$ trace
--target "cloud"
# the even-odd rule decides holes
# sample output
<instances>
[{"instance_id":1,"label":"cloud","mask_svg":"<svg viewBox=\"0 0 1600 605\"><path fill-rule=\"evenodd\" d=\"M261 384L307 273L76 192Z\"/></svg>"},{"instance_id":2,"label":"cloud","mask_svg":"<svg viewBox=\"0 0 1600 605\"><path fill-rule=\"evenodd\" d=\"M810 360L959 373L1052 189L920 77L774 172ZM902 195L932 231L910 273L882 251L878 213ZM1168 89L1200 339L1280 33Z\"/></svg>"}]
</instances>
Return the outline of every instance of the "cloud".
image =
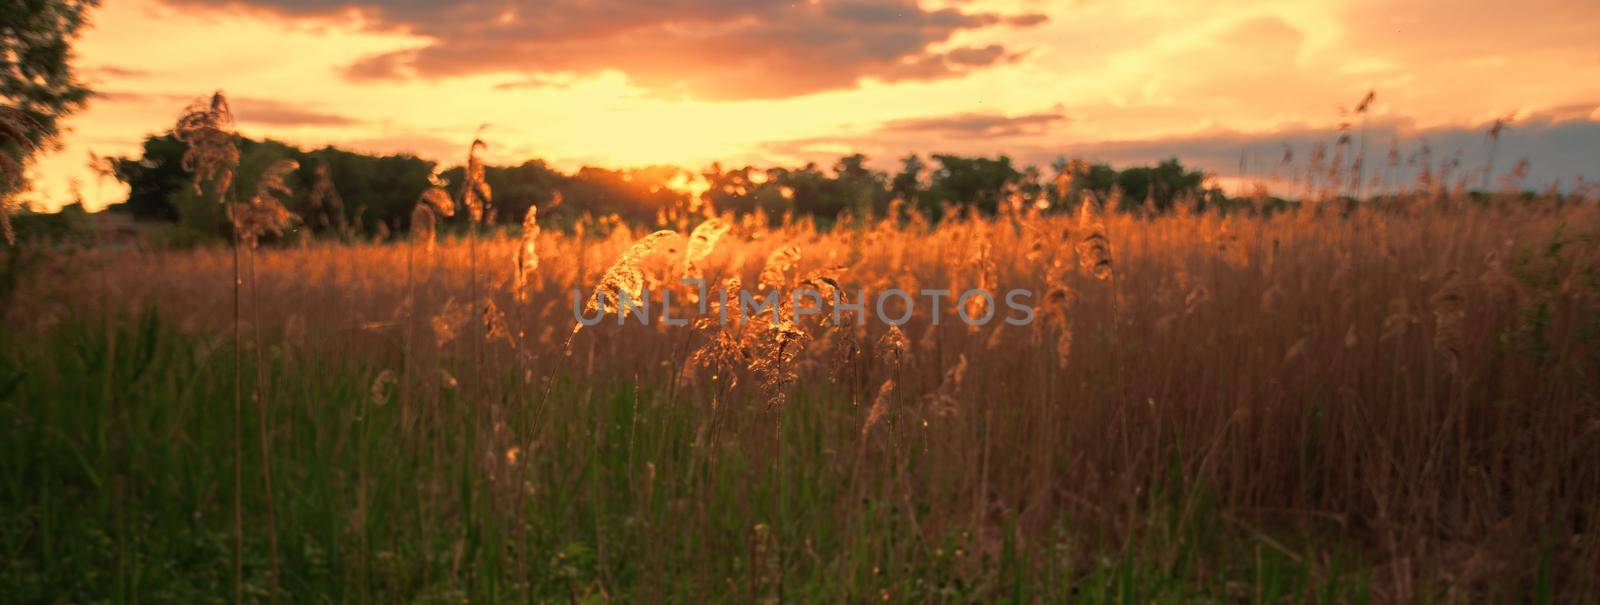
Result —
<instances>
[{"instance_id":1,"label":"cloud","mask_svg":"<svg viewBox=\"0 0 1600 605\"><path fill-rule=\"evenodd\" d=\"M1056 112L1011 117L975 114L890 121L871 131L850 135L771 142L763 150L792 160L826 162L844 153L860 152L877 159L879 169L893 169L886 161L912 153L952 153L966 155L1006 154L1025 165L1047 166L1057 157L1079 157L1120 166L1152 164L1175 156L1186 165L1226 177L1238 177L1243 157L1247 179L1286 179L1296 170L1303 170L1312 148L1321 143L1331 150L1341 133L1334 128L1288 126L1272 132L1255 133L1220 130L1134 140L1073 141L1051 127L1068 121ZM1600 103L1570 104L1535 112L1511 122L1496 145L1493 175L1503 174L1523 158L1530 162L1527 186L1541 188L1556 182L1570 188L1575 177L1600 178L1600 166L1594 159L1600 156ZM1420 166L1416 162L1424 145L1430 150L1433 167L1452 160L1458 163L1457 177L1481 174L1489 160L1488 122L1419 128L1412 119L1389 119L1368 124L1365 135L1368 176L1385 178L1391 184L1412 182ZM1383 173L1391 143L1398 148L1400 165ZM1362 136L1356 124L1349 153L1356 153ZM1285 148L1293 155L1289 166L1282 166Z\"/></svg>"},{"instance_id":2,"label":"cloud","mask_svg":"<svg viewBox=\"0 0 1600 605\"><path fill-rule=\"evenodd\" d=\"M1405 62L1443 62L1447 64L1488 55L1503 55L1535 50L1547 56L1554 50L1568 50L1594 56L1593 32L1600 26L1600 11L1595 11L1592 3L1567 0L1527 0L1511 3L1495 0L1455 0L1443 6L1435 0L1361 0L1340 6L1348 24L1347 43L1350 47L1379 52Z\"/></svg>"},{"instance_id":3,"label":"cloud","mask_svg":"<svg viewBox=\"0 0 1600 605\"><path fill-rule=\"evenodd\" d=\"M330 127L359 125L364 121L349 116L317 110L301 105L273 99L229 96L228 101L238 123L273 126L308 127ZM93 100L116 104L135 104L172 106L171 115L175 119L182 107L197 99L193 96L169 93L152 93L111 90L94 92Z\"/></svg>"},{"instance_id":4,"label":"cloud","mask_svg":"<svg viewBox=\"0 0 1600 605\"><path fill-rule=\"evenodd\" d=\"M575 83L575 79L569 76L565 77L560 75L544 74L532 74L532 75L494 85L493 89L499 91L526 89L568 89Z\"/></svg>"},{"instance_id":5,"label":"cloud","mask_svg":"<svg viewBox=\"0 0 1600 605\"><path fill-rule=\"evenodd\" d=\"M143 69L111 65L103 65L99 66L87 67L81 70L83 74L97 78L101 77L122 78L138 78L150 76L153 72Z\"/></svg>"},{"instance_id":6,"label":"cloud","mask_svg":"<svg viewBox=\"0 0 1600 605\"><path fill-rule=\"evenodd\" d=\"M768 142L746 158L753 162L772 160L814 162L825 164L842 155L860 153L880 160L901 157L910 153L953 153L969 155L982 155L1034 148L1040 138L1050 136L1052 127L1069 122L1069 118L1058 109L1050 111L1013 115L975 112L895 119L852 133Z\"/></svg>"},{"instance_id":7,"label":"cloud","mask_svg":"<svg viewBox=\"0 0 1600 605\"><path fill-rule=\"evenodd\" d=\"M1041 25L1048 22L1049 18L1045 15L1037 13L1010 16L1006 20L1007 24L1017 27L1031 27Z\"/></svg>"},{"instance_id":8,"label":"cloud","mask_svg":"<svg viewBox=\"0 0 1600 605\"><path fill-rule=\"evenodd\" d=\"M270 99L240 98L229 100L238 122L278 126L346 126L360 124L360 120L348 116L309 109L290 103Z\"/></svg>"},{"instance_id":9,"label":"cloud","mask_svg":"<svg viewBox=\"0 0 1600 605\"><path fill-rule=\"evenodd\" d=\"M146 102L158 97L144 93L113 90L94 90L91 97L92 102L124 103L135 102Z\"/></svg>"},{"instance_id":10,"label":"cloud","mask_svg":"<svg viewBox=\"0 0 1600 605\"><path fill-rule=\"evenodd\" d=\"M944 58L950 64L978 67L991 65L1007 57L1006 49L1002 46L995 44L982 47L968 47L955 49L945 54Z\"/></svg>"},{"instance_id":11,"label":"cloud","mask_svg":"<svg viewBox=\"0 0 1600 605\"><path fill-rule=\"evenodd\" d=\"M955 8L926 9L916 0L826 0L818 2L779 0L465 0L461 2L420 2L413 0L167 0L175 4L254 7L294 18L347 18L353 14L370 27L407 32L427 40L419 47L370 56L347 67L345 74L355 80L453 76L492 72L593 74L612 69L658 94L714 100L782 98L853 87L865 79L892 81L950 78L1020 57L1000 44L944 49L954 36L1002 28L1033 28L1049 20L1045 15L1032 13L1006 15Z\"/></svg>"},{"instance_id":12,"label":"cloud","mask_svg":"<svg viewBox=\"0 0 1600 605\"><path fill-rule=\"evenodd\" d=\"M891 120L875 130L874 135L919 134L932 134L944 136L962 136L998 138L1045 133L1052 126L1066 121L1067 117L1059 112L1045 112L1016 116L1008 116L996 114L966 113L934 117Z\"/></svg>"}]
</instances>

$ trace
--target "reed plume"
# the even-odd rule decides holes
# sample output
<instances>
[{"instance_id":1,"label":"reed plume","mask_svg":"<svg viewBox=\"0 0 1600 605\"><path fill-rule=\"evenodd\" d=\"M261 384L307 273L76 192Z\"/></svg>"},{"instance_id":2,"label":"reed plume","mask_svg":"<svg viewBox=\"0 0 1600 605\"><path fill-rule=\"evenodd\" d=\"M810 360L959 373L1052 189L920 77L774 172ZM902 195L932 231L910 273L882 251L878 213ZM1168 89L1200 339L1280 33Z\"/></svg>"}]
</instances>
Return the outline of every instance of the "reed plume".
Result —
<instances>
[{"instance_id":1,"label":"reed plume","mask_svg":"<svg viewBox=\"0 0 1600 605\"><path fill-rule=\"evenodd\" d=\"M787 314L781 313L777 321L768 320L768 327L759 333L760 337L755 346L756 353L749 369L758 377L760 391L766 400L768 409L773 409L782 405L787 399L788 386L794 383L798 377L795 371L795 363L810 340L810 335L791 321Z\"/></svg>"},{"instance_id":2,"label":"reed plume","mask_svg":"<svg viewBox=\"0 0 1600 605\"><path fill-rule=\"evenodd\" d=\"M1485 133L1485 137L1490 143L1488 154L1483 170L1481 188L1487 189L1489 185L1489 180L1494 168L1495 158L1500 139L1514 115L1495 119Z\"/></svg>"},{"instance_id":3,"label":"reed plume","mask_svg":"<svg viewBox=\"0 0 1600 605\"><path fill-rule=\"evenodd\" d=\"M382 407L391 399L397 380L394 370L383 369L374 379L369 389L369 402L376 407Z\"/></svg>"},{"instance_id":4,"label":"reed plume","mask_svg":"<svg viewBox=\"0 0 1600 605\"><path fill-rule=\"evenodd\" d=\"M643 260L661 248L668 242L681 236L673 230L661 230L648 235L634 243L609 267L585 304L584 313L602 312L606 314L620 314L627 311L620 306L621 296L626 295L630 301L640 301L643 295L644 276L640 266ZM580 322L573 327L572 335L576 335L584 327Z\"/></svg>"},{"instance_id":5,"label":"reed plume","mask_svg":"<svg viewBox=\"0 0 1600 605\"><path fill-rule=\"evenodd\" d=\"M975 288L986 292L992 292L996 283L996 267L992 254L992 244L987 234L981 234L973 246L968 262L978 276ZM967 299L963 309L965 316L973 321L968 322L968 331L976 333L981 327L976 320L991 312L989 299L982 296L972 296Z\"/></svg>"},{"instance_id":6,"label":"reed plume","mask_svg":"<svg viewBox=\"0 0 1600 605\"><path fill-rule=\"evenodd\" d=\"M442 349L456 339L462 327L466 325L471 315L471 308L450 298L435 315L430 318L430 324L434 333L436 346Z\"/></svg>"},{"instance_id":7,"label":"reed plume","mask_svg":"<svg viewBox=\"0 0 1600 605\"><path fill-rule=\"evenodd\" d=\"M222 196L231 186L240 155L235 144L235 119L224 93L219 90L208 101L203 99L191 103L183 112L173 130L174 138L187 146L182 159L183 170L194 174L193 187L197 193L201 192L203 184L209 184Z\"/></svg>"},{"instance_id":8,"label":"reed plume","mask_svg":"<svg viewBox=\"0 0 1600 605\"><path fill-rule=\"evenodd\" d=\"M892 370L898 370L902 365L909 351L909 341L903 330L898 326L891 326L877 342L875 348L875 354L879 361Z\"/></svg>"},{"instance_id":9,"label":"reed plume","mask_svg":"<svg viewBox=\"0 0 1600 605\"><path fill-rule=\"evenodd\" d=\"M751 331L747 335L752 341L748 347L756 352L749 368L758 377L760 390L767 402L768 409L779 407L787 400L787 387L797 379L794 366L796 360L811 340L811 335L794 323L793 298L784 295L783 288L789 284L788 274L793 270L801 254L797 246L789 246L775 250L769 254L758 278L759 287L764 290L775 311L772 316L763 315L760 321L765 325L764 329Z\"/></svg>"},{"instance_id":10,"label":"reed plume","mask_svg":"<svg viewBox=\"0 0 1600 605\"><path fill-rule=\"evenodd\" d=\"M730 230L732 224L720 218L710 218L699 225L692 231L683 262L681 271L683 279L703 279L704 275L699 263L713 252L719 239Z\"/></svg>"},{"instance_id":11,"label":"reed plume","mask_svg":"<svg viewBox=\"0 0 1600 605\"><path fill-rule=\"evenodd\" d=\"M529 291L533 277L535 276L539 265L539 257L537 251L537 241L540 231L537 219L537 205L530 205L522 224L522 231L519 238L515 262L515 277L513 290L518 302L527 302L529 298Z\"/></svg>"},{"instance_id":12,"label":"reed plume","mask_svg":"<svg viewBox=\"0 0 1600 605\"><path fill-rule=\"evenodd\" d=\"M495 303L494 298L486 298L480 317L483 328L483 332L487 341L503 341L508 345L514 346L515 342L505 314Z\"/></svg>"},{"instance_id":13,"label":"reed plume","mask_svg":"<svg viewBox=\"0 0 1600 605\"><path fill-rule=\"evenodd\" d=\"M799 260L801 253L797 246L788 246L773 251L768 257L758 277L758 288L762 290L779 290L788 283L787 275Z\"/></svg>"},{"instance_id":14,"label":"reed plume","mask_svg":"<svg viewBox=\"0 0 1600 605\"><path fill-rule=\"evenodd\" d=\"M927 396L934 414L939 417L951 416L958 413L960 403L958 399L968 368L968 361L965 353L958 354L957 363L946 369L944 376L937 390Z\"/></svg>"},{"instance_id":15,"label":"reed plume","mask_svg":"<svg viewBox=\"0 0 1600 605\"><path fill-rule=\"evenodd\" d=\"M487 149L487 144L481 139L475 138L469 148L469 153L464 170L461 199L462 205L467 209L469 219L474 223L492 221L491 203L492 194L486 180L484 164L478 153Z\"/></svg>"},{"instance_id":16,"label":"reed plume","mask_svg":"<svg viewBox=\"0 0 1600 605\"><path fill-rule=\"evenodd\" d=\"M1362 120L1358 152L1355 160L1354 171L1355 199L1360 200L1363 194L1366 158L1367 123L1371 107L1376 98L1375 91L1370 90L1358 104L1355 109L1355 113L1361 116Z\"/></svg>"},{"instance_id":17,"label":"reed plume","mask_svg":"<svg viewBox=\"0 0 1600 605\"><path fill-rule=\"evenodd\" d=\"M423 242L426 254L431 254L434 248L437 230L437 218L453 216L454 204L447 193L441 187L433 186L424 191L414 205L411 216L411 231L414 238Z\"/></svg>"},{"instance_id":18,"label":"reed plume","mask_svg":"<svg viewBox=\"0 0 1600 605\"><path fill-rule=\"evenodd\" d=\"M1064 286L1056 286L1045 295L1043 315L1046 325L1056 329L1055 353L1058 367L1065 368L1070 358L1073 342L1073 332L1070 317L1070 308L1078 299L1077 294Z\"/></svg>"},{"instance_id":19,"label":"reed plume","mask_svg":"<svg viewBox=\"0 0 1600 605\"><path fill-rule=\"evenodd\" d=\"M1447 370L1452 374L1457 374L1465 336L1465 323L1467 312L1466 282L1459 270L1452 269L1447 272L1443 285L1429 299L1435 321L1434 346L1444 357Z\"/></svg>"},{"instance_id":20,"label":"reed plume","mask_svg":"<svg viewBox=\"0 0 1600 605\"><path fill-rule=\"evenodd\" d=\"M462 183L461 204L467 210L468 224L468 246L469 266L467 274L469 279L469 303L473 309L478 309L480 297L480 283L478 271L478 235L480 222L492 224L493 216L490 207L492 196L486 180L484 165L478 151L487 149L486 143L479 137L475 137L470 146ZM480 383L483 355L482 347L486 335L480 330L475 332L471 344L471 384L476 388ZM480 126L479 135L484 130L485 126Z\"/></svg>"},{"instance_id":21,"label":"reed plume","mask_svg":"<svg viewBox=\"0 0 1600 605\"><path fill-rule=\"evenodd\" d=\"M204 184L209 183L218 203L228 209L228 197L239 160L239 154L234 139L234 118L223 92L218 90L209 101L197 100L187 107L173 128L173 137L187 147L180 163L184 170L193 174L192 187L197 194L204 194ZM243 466L242 351L240 289L240 266L241 232L234 228L232 279L234 398L234 500L233 588L235 604L242 602L243 586Z\"/></svg>"},{"instance_id":22,"label":"reed plume","mask_svg":"<svg viewBox=\"0 0 1600 605\"><path fill-rule=\"evenodd\" d=\"M1078 227L1085 233L1075 247L1081 269L1100 280L1108 280L1113 274L1111 249L1104 222L1095 214L1091 201L1086 198L1079 208Z\"/></svg>"},{"instance_id":23,"label":"reed plume","mask_svg":"<svg viewBox=\"0 0 1600 605\"><path fill-rule=\"evenodd\" d=\"M312 187L307 193L307 206L313 220L314 226L331 230L344 236L346 224L342 199L333 183L330 166L326 159L319 159L315 166Z\"/></svg>"},{"instance_id":24,"label":"reed plume","mask_svg":"<svg viewBox=\"0 0 1600 605\"><path fill-rule=\"evenodd\" d=\"M726 279L722 287L722 302L711 302L712 316L703 317L695 322L695 332L707 335L707 341L689 357L680 380L687 383L693 376L692 369L698 368L709 372L711 381L720 381L727 388L731 388L738 383L737 371L750 356L736 325L727 321L729 308L737 308L739 293L742 287L741 280L735 276ZM711 404L714 410L717 405L717 398L713 397Z\"/></svg>"},{"instance_id":25,"label":"reed plume","mask_svg":"<svg viewBox=\"0 0 1600 605\"><path fill-rule=\"evenodd\" d=\"M271 164L259 178L251 198L245 203L228 203L228 216L238 238L252 247L256 246L263 235L279 235L298 218L279 201L281 197L293 193L285 180L286 176L298 168L298 163L293 160L283 159Z\"/></svg>"},{"instance_id":26,"label":"reed plume","mask_svg":"<svg viewBox=\"0 0 1600 605\"><path fill-rule=\"evenodd\" d=\"M257 295L256 256L254 249L263 235L278 235L298 218L281 203L280 197L293 193L284 178L299 167L294 160L282 159L273 163L259 176L255 189L247 203L234 202L227 205L228 214L238 241L247 244L251 305L253 317L252 327L255 333L257 377L255 398L258 406L258 423L265 510L272 566L272 601L276 601L278 574L278 549L271 477L270 431L268 418L269 410L267 398L262 385L269 380L265 362L262 356L260 307Z\"/></svg>"},{"instance_id":27,"label":"reed plume","mask_svg":"<svg viewBox=\"0 0 1600 605\"><path fill-rule=\"evenodd\" d=\"M868 414L861 429L861 437L866 437L872 429L887 413L892 393L895 387L894 379L886 379L880 386L869 409Z\"/></svg>"}]
</instances>

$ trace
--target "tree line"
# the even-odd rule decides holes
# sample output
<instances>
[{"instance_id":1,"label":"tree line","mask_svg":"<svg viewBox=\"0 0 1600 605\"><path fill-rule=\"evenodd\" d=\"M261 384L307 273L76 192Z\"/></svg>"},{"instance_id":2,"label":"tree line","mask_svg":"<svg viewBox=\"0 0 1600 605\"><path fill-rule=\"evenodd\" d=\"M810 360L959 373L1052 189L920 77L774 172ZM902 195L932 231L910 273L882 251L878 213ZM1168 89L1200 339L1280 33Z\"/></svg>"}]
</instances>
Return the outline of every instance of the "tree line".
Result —
<instances>
[{"instance_id":1,"label":"tree line","mask_svg":"<svg viewBox=\"0 0 1600 605\"><path fill-rule=\"evenodd\" d=\"M530 205L540 206L541 221L554 227L569 226L584 219L611 215L639 224L709 210L742 214L760 211L776 219L786 214L811 217L826 225L841 216L881 216L895 198L937 220L950 207L994 214L1005 203L1034 205L1047 210L1071 210L1083 199L1118 205L1116 209L1165 211L1183 199L1200 202L1219 193L1206 187L1205 175L1171 159L1154 166L1117 170L1106 164L1061 158L1046 171L1018 165L1008 156L908 155L893 173L871 169L864 155L843 156L826 168L812 162L799 167L710 166L697 172L671 166L615 169L588 166L567 174L536 158L514 166L485 166L485 180L495 194L489 221L500 224L518 224ZM286 180L293 192L288 205L311 233L346 236L407 230L413 204L433 181L460 182L462 170L407 154L387 155L367 154L331 147L308 150L270 139L258 140L240 136L237 187L246 191L267 167L287 158L300 166ZM169 133L146 138L140 156L109 159L110 173L130 188L127 200L112 209L131 213L137 219L175 222L183 239L204 239L226 235L230 225L223 209L194 191L192 175L181 165L185 146Z\"/></svg>"}]
</instances>

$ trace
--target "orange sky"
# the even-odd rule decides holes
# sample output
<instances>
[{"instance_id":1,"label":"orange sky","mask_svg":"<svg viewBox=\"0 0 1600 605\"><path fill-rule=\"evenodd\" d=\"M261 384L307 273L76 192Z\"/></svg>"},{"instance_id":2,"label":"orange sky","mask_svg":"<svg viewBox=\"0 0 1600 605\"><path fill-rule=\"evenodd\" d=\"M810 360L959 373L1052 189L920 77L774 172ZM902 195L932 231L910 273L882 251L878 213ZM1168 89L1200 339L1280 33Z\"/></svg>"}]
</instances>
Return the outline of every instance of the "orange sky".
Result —
<instances>
[{"instance_id":1,"label":"orange sky","mask_svg":"<svg viewBox=\"0 0 1600 605\"><path fill-rule=\"evenodd\" d=\"M492 160L506 163L539 156L559 166L794 162L862 151L882 170L906 152L1009 153L1029 163L1071 153L1126 163L1174 154L1226 176L1235 173L1241 149L1269 149L1322 137L1369 88L1379 95L1369 120L1387 137L1458 141L1468 157L1484 123L1508 114L1528 122L1518 148L1547 178L1600 177L1600 9L1592 1L1458 2L1063 1L761 0L467 0L452 4L400 0L114 0L100 8L78 47L78 65L102 96L69 121L63 149L38 161L31 201L49 209L67 202L73 181L93 208L125 195L117 183L97 183L86 166L87 154L132 155L144 136L166 129L187 101L221 87L230 94L244 134L312 146L328 144L456 161L480 124L487 123Z\"/></svg>"}]
</instances>

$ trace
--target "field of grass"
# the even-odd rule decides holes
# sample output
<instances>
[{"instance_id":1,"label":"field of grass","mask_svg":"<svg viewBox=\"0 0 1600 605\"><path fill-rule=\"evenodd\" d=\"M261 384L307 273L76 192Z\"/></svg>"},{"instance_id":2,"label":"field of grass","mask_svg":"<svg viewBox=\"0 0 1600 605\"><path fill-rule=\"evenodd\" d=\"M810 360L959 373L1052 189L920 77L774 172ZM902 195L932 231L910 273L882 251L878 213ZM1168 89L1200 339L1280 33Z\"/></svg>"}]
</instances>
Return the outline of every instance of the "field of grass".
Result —
<instances>
[{"instance_id":1,"label":"field of grass","mask_svg":"<svg viewBox=\"0 0 1600 605\"><path fill-rule=\"evenodd\" d=\"M313 242L287 248L58 252L39 261L5 312L0 352L0 585L6 602L230 602L237 587L247 602L1591 602L1600 598L1600 275L1600 209L1591 202L1509 199L1471 201L1445 196L1274 213L1079 216L1008 210L995 217L881 217L820 231L808 222L726 216L731 229L691 268L688 222L636 264L613 265L649 231L608 223L578 233L505 231L386 243ZM618 325L614 319L574 332L574 292L627 283L634 270L647 291L689 299L679 277L699 271L713 287L839 283L852 303L858 289L1032 290L1036 322L969 326L919 299L909 324L833 325L824 321Z\"/></svg>"}]
</instances>

